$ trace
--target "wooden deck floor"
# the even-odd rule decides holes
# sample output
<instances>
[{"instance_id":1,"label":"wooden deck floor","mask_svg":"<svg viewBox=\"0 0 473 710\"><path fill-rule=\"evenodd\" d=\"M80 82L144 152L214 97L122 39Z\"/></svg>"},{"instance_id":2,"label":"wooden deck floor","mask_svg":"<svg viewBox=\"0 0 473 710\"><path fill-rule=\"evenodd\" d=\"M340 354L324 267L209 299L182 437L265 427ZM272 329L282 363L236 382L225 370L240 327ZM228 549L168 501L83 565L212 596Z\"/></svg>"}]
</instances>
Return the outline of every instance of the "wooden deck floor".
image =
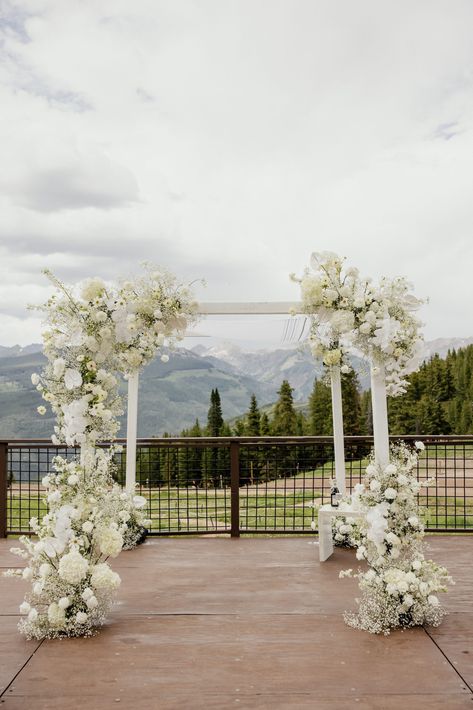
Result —
<instances>
[{"instance_id":1,"label":"wooden deck floor","mask_svg":"<svg viewBox=\"0 0 473 710\"><path fill-rule=\"evenodd\" d=\"M439 629L415 629L385 637L372 636L344 626L342 610L352 607L357 590L356 581L338 579L338 571L356 564L352 551L338 550L326 564L318 563L318 548L309 537L229 540L211 538L153 539L137 550L121 554L114 566L123 578L118 603L108 625L94 638L37 643L25 641L16 630L18 607L25 587L23 582L0 578L0 706L5 709L106 710L110 708L145 709L222 710L232 708L377 710L395 708L422 710L457 710L473 707L473 537L442 536L429 539L432 557L448 566L457 583L446 598L450 614ZM0 567L15 565L17 560L8 551L12 541L0 541Z\"/></svg>"}]
</instances>

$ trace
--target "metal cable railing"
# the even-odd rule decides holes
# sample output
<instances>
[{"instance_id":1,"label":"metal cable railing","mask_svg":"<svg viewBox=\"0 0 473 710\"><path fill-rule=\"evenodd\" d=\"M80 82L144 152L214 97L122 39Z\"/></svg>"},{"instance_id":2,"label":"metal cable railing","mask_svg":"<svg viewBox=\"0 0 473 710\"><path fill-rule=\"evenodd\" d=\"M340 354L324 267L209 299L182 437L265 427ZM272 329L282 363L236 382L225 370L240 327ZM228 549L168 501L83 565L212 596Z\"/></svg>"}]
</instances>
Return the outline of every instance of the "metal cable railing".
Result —
<instances>
[{"instance_id":1,"label":"metal cable railing","mask_svg":"<svg viewBox=\"0 0 473 710\"><path fill-rule=\"evenodd\" d=\"M313 502L329 502L330 480L334 474L333 440L329 437L249 437L208 438L185 438L141 439L137 445L137 491L147 499L151 534L233 534L312 533L317 517ZM392 437L393 440L422 440L426 447L419 460L417 475L422 480L433 477L434 484L420 493L419 502L427 530L447 532L473 532L473 436L419 436L415 437ZM0 441L0 536L29 532L29 518L43 516L47 512L40 479L50 470L52 459L57 455L72 457L79 454L78 449L52 446L48 441ZM372 437L345 437L347 490L351 490L362 479L372 445ZM118 482L124 483L126 448L116 456Z\"/></svg>"}]
</instances>

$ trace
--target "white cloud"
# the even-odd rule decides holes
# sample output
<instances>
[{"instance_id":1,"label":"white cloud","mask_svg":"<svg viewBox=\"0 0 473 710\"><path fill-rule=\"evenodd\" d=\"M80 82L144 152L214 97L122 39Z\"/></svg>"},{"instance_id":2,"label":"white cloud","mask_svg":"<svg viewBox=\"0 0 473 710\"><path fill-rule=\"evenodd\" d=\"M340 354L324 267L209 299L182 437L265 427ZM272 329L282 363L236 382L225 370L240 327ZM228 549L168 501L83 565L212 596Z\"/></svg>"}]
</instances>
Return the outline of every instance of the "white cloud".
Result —
<instances>
[{"instance_id":1,"label":"white cloud","mask_svg":"<svg viewBox=\"0 0 473 710\"><path fill-rule=\"evenodd\" d=\"M13 343L23 325L21 306L45 289L40 269L49 265L70 282L95 273L106 278L136 270L139 262L149 258L177 272L184 279L206 277L210 286L198 295L208 300L295 299L298 293L286 274L304 269L312 250L329 249L343 253L365 273L408 276L419 294L432 296L425 314L428 337L472 335L469 310L473 209L469 198L473 156L473 48L470 35L473 5L465 0L446 6L442 0L389 3L370 0L314 3L310 0L203 0L136 0L89 0L79 3L61 0L18 0L7 4L2 21L3 39L0 75L2 177L0 240L4 279L1 344ZM4 290L14 283L14 299Z\"/></svg>"}]
</instances>

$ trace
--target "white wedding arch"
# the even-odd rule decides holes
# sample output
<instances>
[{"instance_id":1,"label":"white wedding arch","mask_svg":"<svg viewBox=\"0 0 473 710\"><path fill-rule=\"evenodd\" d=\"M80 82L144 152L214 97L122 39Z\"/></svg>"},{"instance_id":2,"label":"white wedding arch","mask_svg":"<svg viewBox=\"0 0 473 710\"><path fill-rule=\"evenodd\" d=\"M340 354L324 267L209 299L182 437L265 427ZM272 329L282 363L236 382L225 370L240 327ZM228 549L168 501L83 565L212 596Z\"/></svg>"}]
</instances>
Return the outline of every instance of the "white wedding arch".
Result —
<instances>
[{"instance_id":1,"label":"white wedding arch","mask_svg":"<svg viewBox=\"0 0 473 710\"><path fill-rule=\"evenodd\" d=\"M370 363L374 438L374 455L366 473L366 481L355 494L362 503L364 520L357 556L368 561L371 569L358 575L363 593L358 614L345 617L348 624L370 631L388 633L390 628L428 623L439 624L444 612L432 591L447 591L448 571L423 557L421 540L424 528L417 517L415 496L419 485L412 473L417 459L406 447L390 451L386 395L402 393L408 366L414 361L421 341L418 321L412 313L421 302L410 294L403 279L384 280L375 288L354 269L343 270L343 260L330 252L312 256L311 267L300 280L302 295L301 302L207 303L196 305L188 288L178 284L170 273L149 269L142 278L111 286L96 278L86 282L78 294L47 273L58 291L42 308L48 318L43 347L48 362L42 374L31 378L58 418L52 443L80 447L80 461L57 457L44 481L50 510L42 521L30 521L39 541L22 538L23 548L13 550L28 563L24 569L10 572L31 581L31 590L19 608L23 616L18 627L29 638L43 639L59 636L88 636L104 621L121 580L106 561L125 547L136 544L136 530L142 525L141 502L135 493L139 373L158 353L165 362L169 356L161 349L182 339L188 327L199 315L246 315L305 314L311 322L309 338L314 356L321 357L330 371L334 443L335 477L341 494L346 494L341 374L350 370L349 354L360 352ZM120 402L116 372L128 379L126 480L125 493L112 483L113 449L108 454L96 449L97 441L113 440L117 433ZM416 579L417 592L407 595L395 586ZM401 506L394 501L399 488L404 493Z\"/></svg>"}]
</instances>

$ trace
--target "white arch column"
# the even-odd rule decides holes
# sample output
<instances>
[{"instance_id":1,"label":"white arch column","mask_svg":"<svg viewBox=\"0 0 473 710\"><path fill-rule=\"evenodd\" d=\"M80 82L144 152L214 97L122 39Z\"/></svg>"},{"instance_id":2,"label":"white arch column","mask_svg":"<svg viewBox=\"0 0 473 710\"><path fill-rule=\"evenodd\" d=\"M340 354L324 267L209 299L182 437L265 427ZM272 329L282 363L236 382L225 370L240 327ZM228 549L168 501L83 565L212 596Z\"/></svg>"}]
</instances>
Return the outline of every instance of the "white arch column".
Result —
<instances>
[{"instance_id":1,"label":"white arch column","mask_svg":"<svg viewBox=\"0 0 473 710\"><path fill-rule=\"evenodd\" d=\"M136 482L136 457L138 402L139 376L139 371L135 371L128 376L127 424L126 464L126 482L125 486L128 493L134 493Z\"/></svg>"},{"instance_id":2,"label":"white arch column","mask_svg":"<svg viewBox=\"0 0 473 710\"><path fill-rule=\"evenodd\" d=\"M389 435L385 373L385 366L371 362L371 387L372 409L375 460L377 464L384 468L388 464L390 459L389 444Z\"/></svg>"},{"instance_id":3,"label":"white arch column","mask_svg":"<svg viewBox=\"0 0 473 710\"><path fill-rule=\"evenodd\" d=\"M332 408L333 431L334 443L335 473L336 483L340 493L344 496L346 492L345 475L344 439L343 418L343 413L340 366L330 366Z\"/></svg>"}]
</instances>

